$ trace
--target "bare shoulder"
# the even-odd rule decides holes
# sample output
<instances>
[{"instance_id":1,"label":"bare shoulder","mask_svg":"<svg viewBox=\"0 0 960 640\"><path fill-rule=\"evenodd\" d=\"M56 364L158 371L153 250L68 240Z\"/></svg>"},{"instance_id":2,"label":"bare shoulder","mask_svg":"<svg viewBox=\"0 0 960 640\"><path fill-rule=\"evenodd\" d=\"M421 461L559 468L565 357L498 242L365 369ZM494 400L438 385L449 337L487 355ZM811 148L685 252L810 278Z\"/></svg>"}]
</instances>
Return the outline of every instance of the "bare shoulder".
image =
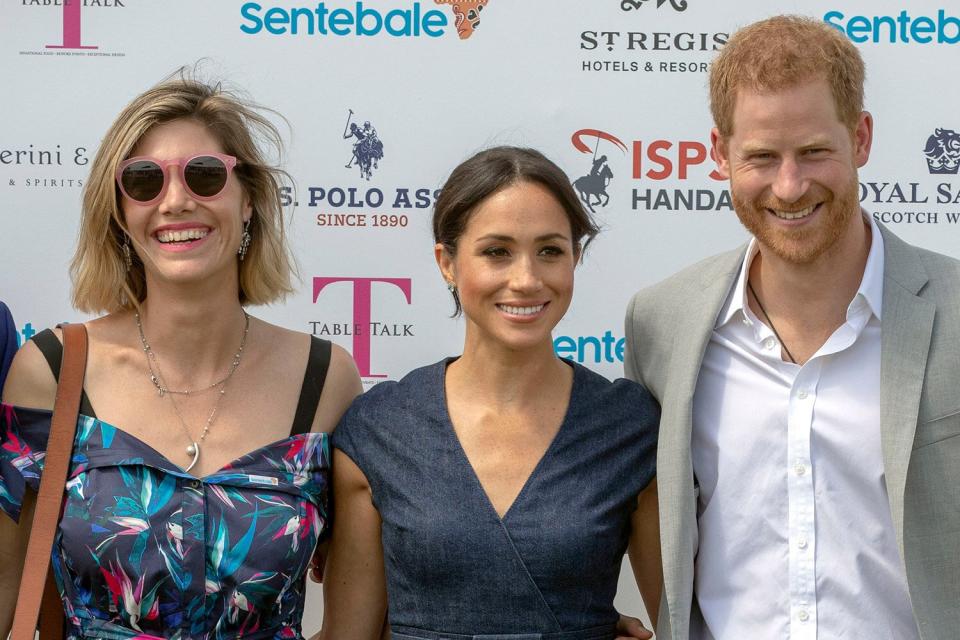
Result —
<instances>
[{"instance_id":1,"label":"bare shoulder","mask_svg":"<svg viewBox=\"0 0 960 640\"><path fill-rule=\"evenodd\" d=\"M16 351L3 391L3 402L23 407L49 409L53 408L57 385L54 375L45 357L33 341L29 340ZM60 339L60 330L54 330Z\"/></svg>"},{"instance_id":2,"label":"bare shoulder","mask_svg":"<svg viewBox=\"0 0 960 640\"><path fill-rule=\"evenodd\" d=\"M356 366L350 354L340 346L333 344L328 368L312 427L312 431L325 432L332 431L354 398L362 392L362 386ZM291 330L258 320L263 342L270 345L271 355L275 362L284 363L284 368L290 370L290 384L300 384L304 370L291 364L305 362L311 346L311 336L305 333Z\"/></svg>"},{"instance_id":3,"label":"bare shoulder","mask_svg":"<svg viewBox=\"0 0 960 640\"><path fill-rule=\"evenodd\" d=\"M353 400L362 393L362 385L355 362L350 354L338 345L332 344L330 361L313 426L314 431L331 432L335 427Z\"/></svg>"}]
</instances>

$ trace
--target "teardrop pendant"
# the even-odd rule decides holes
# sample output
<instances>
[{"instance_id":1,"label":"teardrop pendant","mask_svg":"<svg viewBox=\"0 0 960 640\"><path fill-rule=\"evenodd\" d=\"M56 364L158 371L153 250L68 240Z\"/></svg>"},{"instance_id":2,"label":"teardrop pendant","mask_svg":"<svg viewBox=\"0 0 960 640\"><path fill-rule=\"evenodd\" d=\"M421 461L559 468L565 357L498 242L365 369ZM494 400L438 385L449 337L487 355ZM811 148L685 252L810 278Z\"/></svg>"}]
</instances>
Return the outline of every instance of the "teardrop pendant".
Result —
<instances>
[{"instance_id":1,"label":"teardrop pendant","mask_svg":"<svg viewBox=\"0 0 960 640\"><path fill-rule=\"evenodd\" d=\"M200 448L198 442L194 442L187 446L185 451L188 455L192 456L192 460L190 464L183 470L188 473L195 466L200 456Z\"/></svg>"}]
</instances>

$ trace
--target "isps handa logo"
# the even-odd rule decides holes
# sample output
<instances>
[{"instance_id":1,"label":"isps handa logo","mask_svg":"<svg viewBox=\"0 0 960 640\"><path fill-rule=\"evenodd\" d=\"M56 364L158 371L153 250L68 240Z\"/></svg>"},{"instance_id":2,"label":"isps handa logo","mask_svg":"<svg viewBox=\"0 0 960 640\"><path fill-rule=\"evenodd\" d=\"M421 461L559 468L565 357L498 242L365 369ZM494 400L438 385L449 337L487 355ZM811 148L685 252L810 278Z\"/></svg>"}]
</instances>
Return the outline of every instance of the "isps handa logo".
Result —
<instances>
[{"instance_id":1,"label":"isps handa logo","mask_svg":"<svg viewBox=\"0 0 960 640\"><path fill-rule=\"evenodd\" d=\"M586 206L592 213L596 213L594 206L606 207L610 199L607 189L615 176L610 166L606 153L600 153L601 144L617 151L625 155L628 147L618 138L608 133L595 129L581 129L572 135L571 142L578 151L587 154L592 152L592 157L589 172L573 180L572 185L580 198Z\"/></svg>"},{"instance_id":2,"label":"isps handa logo","mask_svg":"<svg viewBox=\"0 0 960 640\"><path fill-rule=\"evenodd\" d=\"M406 340L415 336L415 327L397 307L397 303L405 303L408 307L412 301L412 279L402 277L379 277L319 276L313 278L313 301L316 305L322 293L331 292L325 299L324 309L335 309L324 313L324 319L310 321L311 333L316 336L334 340L350 337L352 344L352 354L362 378L388 378L389 374L380 372L379 365L374 361L373 352L390 342ZM343 305L330 305L330 301L338 294L344 299L352 301L352 311L343 312ZM375 316L373 305L374 291L380 304ZM388 318L383 312L384 308L393 310Z\"/></svg>"},{"instance_id":3,"label":"isps handa logo","mask_svg":"<svg viewBox=\"0 0 960 640\"><path fill-rule=\"evenodd\" d=\"M241 21L240 30L249 35L336 37L352 36L369 37L418 38L438 38L448 32L449 22L447 12L435 7L447 5L454 18L455 31L461 40L469 39L479 27L481 15L491 0L433 0L432 8L428 2L412 2L387 10L380 3L365 2L346 3L320 2L313 6L290 7L286 6L268 6L255 2L246 2L240 8Z\"/></svg>"},{"instance_id":4,"label":"isps handa logo","mask_svg":"<svg viewBox=\"0 0 960 640\"><path fill-rule=\"evenodd\" d=\"M46 43L35 45L19 51L19 55L53 56L123 57L126 53L110 49L109 44L100 41L92 42L84 38L83 29L84 22L97 19L104 9L123 9L127 0L21 0L21 7L49 16L50 34Z\"/></svg>"},{"instance_id":5,"label":"isps handa logo","mask_svg":"<svg viewBox=\"0 0 960 640\"><path fill-rule=\"evenodd\" d=\"M587 208L593 212L617 200L617 190L612 189L614 178L621 172L628 174L633 181L634 187L629 197L632 209L636 211L682 213L708 211L733 211L732 202L728 189L716 187L716 183L725 180L716 170L710 168L712 161L707 145L696 140L646 139L635 139L627 145L622 138L606 131L591 128L574 131L571 141L575 149L584 154L591 154L589 173L572 180L573 187ZM644 186L650 183L667 183L671 188ZM692 182L693 188L685 186Z\"/></svg>"}]
</instances>

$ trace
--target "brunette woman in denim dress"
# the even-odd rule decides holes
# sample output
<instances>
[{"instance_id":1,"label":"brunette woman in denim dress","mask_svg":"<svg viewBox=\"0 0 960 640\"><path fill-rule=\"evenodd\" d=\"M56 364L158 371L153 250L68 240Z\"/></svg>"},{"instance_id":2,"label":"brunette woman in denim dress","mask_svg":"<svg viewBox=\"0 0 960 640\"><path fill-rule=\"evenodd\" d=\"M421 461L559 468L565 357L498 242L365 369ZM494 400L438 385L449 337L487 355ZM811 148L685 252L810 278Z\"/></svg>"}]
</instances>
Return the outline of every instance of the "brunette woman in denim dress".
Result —
<instances>
[{"instance_id":1,"label":"brunette woman in denim dress","mask_svg":"<svg viewBox=\"0 0 960 640\"><path fill-rule=\"evenodd\" d=\"M659 406L643 387L625 380L612 382L581 366L555 357L551 333L566 311L572 298L575 266L596 229L561 170L535 150L501 147L481 152L455 169L438 197L433 222L436 260L467 326L463 354L416 370L398 382L382 382L355 401L334 433L334 531L325 582L325 639L377 639L385 609L393 638L400 640L463 640L479 638L530 640L607 640L618 636L618 615L613 605L623 554L629 548L638 584L654 619L659 597L659 560L654 473ZM621 631L648 638L648 632L634 628Z\"/></svg>"}]
</instances>

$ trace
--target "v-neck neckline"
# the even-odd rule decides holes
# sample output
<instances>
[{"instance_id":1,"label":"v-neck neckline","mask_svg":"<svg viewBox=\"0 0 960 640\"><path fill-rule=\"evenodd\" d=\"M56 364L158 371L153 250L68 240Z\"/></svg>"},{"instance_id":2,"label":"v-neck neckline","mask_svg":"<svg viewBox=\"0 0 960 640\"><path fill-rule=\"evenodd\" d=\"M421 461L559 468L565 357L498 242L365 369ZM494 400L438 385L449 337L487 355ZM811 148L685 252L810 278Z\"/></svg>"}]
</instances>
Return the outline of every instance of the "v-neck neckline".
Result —
<instances>
[{"instance_id":1,"label":"v-neck neckline","mask_svg":"<svg viewBox=\"0 0 960 640\"><path fill-rule=\"evenodd\" d=\"M505 523L507 519L521 501L558 445L561 438L568 430L573 408L578 400L581 374L577 365L571 361L561 360L572 368L573 377L570 392L565 412L557 431L522 485L518 492L502 515L496 509L466 452L454 427L448 404L446 385L446 374L448 366L459 358L450 356L438 364L440 411L446 432L452 440L465 472L471 479L486 506L501 523Z\"/></svg>"}]
</instances>

